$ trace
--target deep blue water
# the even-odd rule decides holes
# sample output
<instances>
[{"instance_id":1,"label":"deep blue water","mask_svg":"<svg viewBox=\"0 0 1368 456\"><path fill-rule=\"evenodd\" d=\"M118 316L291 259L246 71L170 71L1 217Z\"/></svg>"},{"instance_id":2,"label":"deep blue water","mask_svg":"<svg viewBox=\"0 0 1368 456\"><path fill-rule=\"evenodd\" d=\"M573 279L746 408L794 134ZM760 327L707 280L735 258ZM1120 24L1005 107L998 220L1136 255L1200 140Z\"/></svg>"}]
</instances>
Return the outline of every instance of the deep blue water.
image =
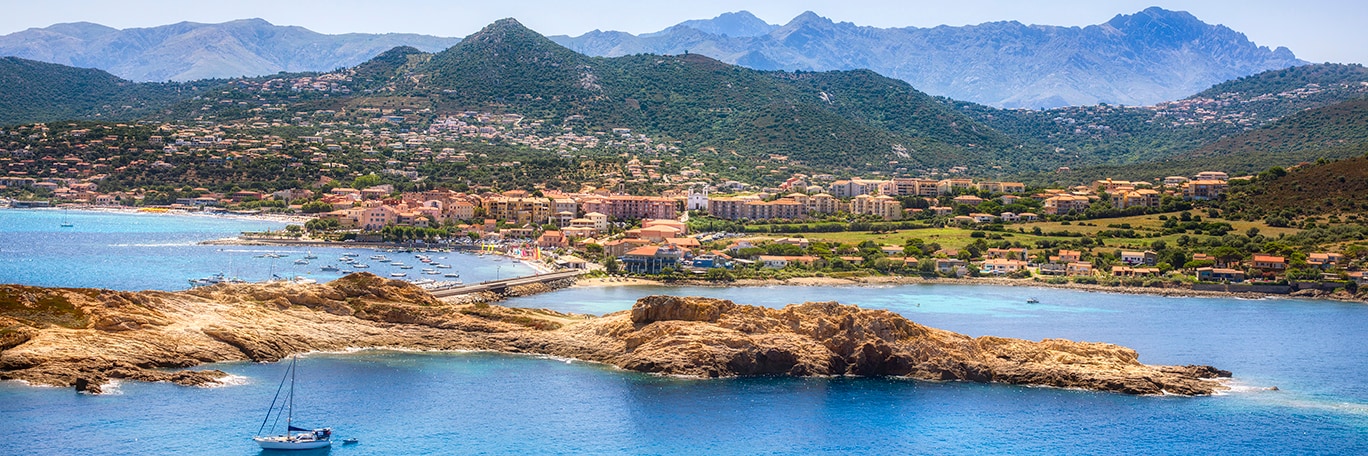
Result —
<instances>
[{"instance_id":1,"label":"deep blue water","mask_svg":"<svg viewBox=\"0 0 1368 456\"><path fill-rule=\"evenodd\" d=\"M337 438L358 437L361 444L334 447L329 454L838 454L1194 454L1368 454L1368 357L1362 345L1368 306L1323 301L1169 298L1030 288L960 285L916 285L895 287L652 288L578 288L512 300L507 304L600 314L628 308L637 297L657 293L705 295L770 306L809 300L832 300L894 310L917 322L973 335L989 334L1036 339L1055 337L1117 343L1137 349L1145 363L1209 364L1235 372L1237 390L1215 397L1142 397L1056 389L885 379L750 379L688 380L654 377L582 362L484 353L419 353L375 351L310 355L300 359L300 422L334 427ZM58 389L0 383L0 454L257 454L251 441L284 369L281 364L226 363L214 366L240 376L244 384L214 388L189 388L166 384L121 383L116 394L89 396ZM1042 304L1026 305L1025 297L1038 297Z\"/></svg>"},{"instance_id":2,"label":"deep blue water","mask_svg":"<svg viewBox=\"0 0 1368 456\"><path fill-rule=\"evenodd\" d=\"M426 266L411 254L389 253L384 255L415 268L403 270L367 258L379 252L366 249L324 248L320 249L268 246L223 246L197 245L202 241L238 236L240 232L284 228L283 223L258 220L203 216L51 210L14 209L0 211L0 283L71 287L96 287L123 290L182 290L189 287L188 279L207 277L219 273L249 281L265 281L273 274L288 278L302 276L323 282L340 277L343 271L323 272L321 266L334 265L345 271L348 266L337 261L343 253L358 253L357 259L371 266L363 271L385 276L393 272L404 272L407 279L455 280L420 273ZM434 260L452 265L453 269L435 269L441 273L458 272L465 283L533 273L532 269L518 262L453 253L428 253ZM311 252L317 256L306 265L293 264ZM255 258L264 253L275 253L288 256L279 259ZM69 229L59 227L64 219L75 225Z\"/></svg>"}]
</instances>

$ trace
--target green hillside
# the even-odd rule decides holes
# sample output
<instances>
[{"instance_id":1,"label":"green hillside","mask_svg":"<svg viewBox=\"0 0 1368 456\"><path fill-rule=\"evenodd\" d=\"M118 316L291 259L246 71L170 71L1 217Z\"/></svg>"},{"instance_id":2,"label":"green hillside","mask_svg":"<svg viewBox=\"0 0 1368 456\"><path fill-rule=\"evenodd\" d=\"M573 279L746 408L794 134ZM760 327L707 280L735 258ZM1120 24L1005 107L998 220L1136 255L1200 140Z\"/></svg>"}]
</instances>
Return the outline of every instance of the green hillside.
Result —
<instances>
[{"instance_id":1,"label":"green hillside","mask_svg":"<svg viewBox=\"0 0 1368 456\"><path fill-rule=\"evenodd\" d=\"M1108 105L1066 107L1046 110L1004 110L950 99L942 102L1012 137L1060 152L1057 165L1075 168L1112 167L1160 161L1201 150L1224 138L1234 137L1276 122L1286 116L1347 101L1368 97L1368 70L1359 65L1317 64L1265 72L1220 84L1188 98L1149 107L1135 107Z\"/></svg>"},{"instance_id":2,"label":"green hillside","mask_svg":"<svg viewBox=\"0 0 1368 456\"><path fill-rule=\"evenodd\" d=\"M124 80L100 70L77 68L12 57L2 57L0 61L0 125L71 119L88 119L121 120L136 118L168 104L182 96L179 92L183 87L179 84L140 84Z\"/></svg>"},{"instance_id":3,"label":"green hillside","mask_svg":"<svg viewBox=\"0 0 1368 456\"><path fill-rule=\"evenodd\" d=\"M1316 163L1288 168L1276 167L1259 173L1254 180L1234 182L1220 208L1230 216L1251 219L1265 219L1274 225L1300 224L1307 217L1331 216L1327 221L1359 223L1368 212L1368 204L1363 197L1368 191L1368 155L1338 160L1323 160Z\"/></svg>"},{"instance_id":4,"label":"green hillside","mask_svg":"<svg viewBox=\"0 0 1368 456\"><path fill-rule=\"evenodd\" d=\"M1190 175L1202 170L1221 170L1234 175L1254 174L1274 166L1289 166L1304 162L1315 162L1321 159L1337 159L1358 156L1368 152L1368 99L1361 99L1304 111L1281 119L1270 125L1235 136L1218 139L1198 149L1161 160L1120 166L1089 167L1074 170L1067 174L1070 181L1085 181L1109 177L1150 180L1171 175Z\"/></svg>"},{"instance_id":5,"label":"green hillside","mask_svg":"<svg viewBox=\"0 0 1368 456\"><path fill-rule=\"evenodd\" d=\"M544 120L547 127L559 127L570 116L583 115L583 122L594 129L622 128L682 142L689 150L718 149L736 153L744 160L776 154L790 157L796 163L854 172L887 168L890 161L911 169L998 165L1034 166L1034 160L1016 160L1027 155L1004 154L1015 142L995 130L945 107L903 82L865 71L816 73L763 72L730 65L699 55L637 55L614 58L590 58L570 51L507 18L489 26L415 68L419 81L396 93L435 99L438 111L484 110L510 112Z\"/></svg>"}]
</instances>

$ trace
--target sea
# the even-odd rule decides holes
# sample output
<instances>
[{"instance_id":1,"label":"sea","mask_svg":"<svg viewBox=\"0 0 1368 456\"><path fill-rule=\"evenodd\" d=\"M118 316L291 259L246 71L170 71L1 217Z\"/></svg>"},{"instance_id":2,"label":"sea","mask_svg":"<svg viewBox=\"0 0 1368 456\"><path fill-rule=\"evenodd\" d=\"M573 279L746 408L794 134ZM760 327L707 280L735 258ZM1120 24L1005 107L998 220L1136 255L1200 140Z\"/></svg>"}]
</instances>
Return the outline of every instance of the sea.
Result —
<instances>
[{"instance_id":1,"label":"sea","mask_svg":"<svg viewBox=\"0 0 1368 456\"><path fill-rule=\"evenodd\" d=\"M830 300L897 312L919 323L976 336L993 335L1031 339L1058 338L1115 343L1137 349L1142 363L1207 364L1234 372L1231 391L1208 397L1139 396L1050 388L883 378L797 378L683 379L628 372L598 364L546 357L476 352L411 352L374 350L307 354L298 359L295 424L313 427L331 426L336 439L357 438L358 444L337 443L329 450L291 454L381 455L416 454L1368 454L1368 351L1364 346L1368 305L1319 300L1166 297L988 285L933 284L871 287L631 287L577 288L508 300L505 305L597 314L626 310L639 297L654 294L700 295L774 307L797 302ZM0 454L265 454L252 443L285 372L284 363L209 364L234 375L228 385L206 388L121 381L97 396L0 381ZM258 221L129 214L88 214L0 210L0 282L130 289L182 289L186 274L214 273L220 246L196 246L194 242L267 226ZM459 262L463 274L490 266L488 258L471 257ZM62 279L14 270L17 263L64 273ZM123 267L100 266L102 257L127 254ZM156 258L173 254L193 270L182 270ZM67 215L76 225L71 232L58 226ZM254 265L261 260L245 254L237 260ZM66 245L45 250L28 244Z\"/></svg>"},{"instance_id":2,"label":"sea","mask_svg":"<svg viewBox=\"0 0 1368 456\"><path fill-rule=\"evenodd\" d=\"M361 248L319 248L264 246L201 245L204 241L235 237L245 231L282 230L287 224L255 218L181 214L66 210L58 209L4 209L0 211L0 282L56 287L91 287L121 290L183 290L190 287L190 280L220 275L252 282L265 281L275 277L290 279L298 277L325 282L340 277L349 270L369 272L388 278L392 274L404 274L403 280L421 280L474 282L533 274L533 268L508 258L460 253L421 253L453 268L436 268L420 262L413 253L383 252ZM368 266L362 270L340 261L344 254L356 254L355 260ZM369 259L380 254L392 261L385 262ZM322 271L325 266L335 266L339 271ZM458 278L445 278L447 273L460 274ZM413 269L402 269L394 264L398 262ZM425 267L438 274L423 274Z\"/></svg>"}]
</instances>

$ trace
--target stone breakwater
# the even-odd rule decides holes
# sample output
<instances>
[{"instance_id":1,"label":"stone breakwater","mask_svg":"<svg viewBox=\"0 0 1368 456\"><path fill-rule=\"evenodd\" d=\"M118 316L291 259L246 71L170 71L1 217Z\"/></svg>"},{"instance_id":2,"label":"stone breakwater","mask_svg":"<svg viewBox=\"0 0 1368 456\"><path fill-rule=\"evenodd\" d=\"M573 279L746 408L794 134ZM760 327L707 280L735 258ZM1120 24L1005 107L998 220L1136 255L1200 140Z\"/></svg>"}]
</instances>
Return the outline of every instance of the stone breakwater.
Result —
<instances>
[{"instance_id":1,"label":"stone breakwater","mask_svg":"<svg viewBox=\"0 0 1368 456\"><path fill-rule=\"evenodd\" d=\"M226 375L218 370L182 370L204 363L245 360L275 361L294 353L362 347L382 347L433 350L482 350L549 355L609 364L633 371L706 378L763 375L815 376L820 375L891 376L1075 388L1136 394L1206 395L1226 387L1213 379L1231 374L1208 366L1157 366L1140 364L1134 350L1110 344L1048 339L1039 342L986 336L977 338L919 325L891 312L829 302L796 304L776 310L707 298L652 296L640 299L630 310L597 317L469 303L444 303L411 284L360 273L325 284L227 284L174 293L0 286L0 377L95 392L112 379L173 382L184 385L211 385Z\"/></svg>"}]
</instances>

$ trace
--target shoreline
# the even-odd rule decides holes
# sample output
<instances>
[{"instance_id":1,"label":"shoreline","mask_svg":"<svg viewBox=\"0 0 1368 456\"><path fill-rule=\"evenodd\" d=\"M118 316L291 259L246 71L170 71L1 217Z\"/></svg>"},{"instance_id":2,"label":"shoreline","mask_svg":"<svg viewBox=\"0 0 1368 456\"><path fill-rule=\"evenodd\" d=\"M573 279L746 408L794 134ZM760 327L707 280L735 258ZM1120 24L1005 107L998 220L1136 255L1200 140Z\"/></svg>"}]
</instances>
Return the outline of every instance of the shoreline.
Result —
<instances>
[{"instance_id":1,"label":"shoreline","mask_svg":"<svg viewBox=\"0 0 1368 456\"><path fill-rule=\"evenodd\" d=\"M593 288L601 287L642 286L675 287L715 287L824 286L838 287L851 286L873 287L929 284L978 285L1067 289L1088 292L1176 297L1256 299L1280 299L1285 298L1334 301L1368 305L1367 299L1324 292L1320 293L1286 294L1247 292L1242 293L1198 290L1183 288L1136 287L1070 283L1056 284L1026 279L982 278L948 278L926 279L919 277L895 276L873 276L849 279L825 277L803 277L788 279L741 279L729 282L716 282L701 280L662 281L653 279L626 277L613 278L609 277L580 278L573 287Z\"/></svg>"},{"instance_id":2,"label":"shoreline","mask_svg":"<svg viewBox=\"0 0 1368 456\"><path fill-rule=\"evenodd\" d=\"M695 378L722 378L752 376L893 376L937 381L951 380L1081 389L1140 395L1160 394L1207 395L1226 388L1206 379L1230 377L1232 373L1205 365L1154 365L1140 363L1132 349L1111 344L1050 339L1038 341L988 336L974 337L920 325L892 312L826 302L810 302L780 310L703 297L649 296L638 299L631 311L594 316L480 304L444 303L409 284L361 273L326 284L223 284L182 292L118 292L15 286L0 287L0 293L18 297L34 308L0 312L0 322L9 320L13 328L4 342L9 363L0 370L0 379L17 379L98 394L114 380L176 383L184 386L219 385L229 374L219 370L184 370L213 362L276 361L298 353L352 351L356 348L398 348L416 351L487 351L607 364L628 371Z\"/></svg>"},{"instance_id":3,"label":"shoreline","mask_svg":"<svg viewBox=\"0 0 1368 456\"><path fill-rule=\"evenodd\" d=\"M190 211L182 209L156 208L146 208L115 206L64 205L48 207L22 208L2 208L7 210L42 211L75 211L99 213L166 215L172 216L201 217L273 222L288 224L302 224L313 218L296 215L266 213L256 214L224 213L212 213L200 211ZM144 209L157 209L152 211Z\"/></svg>"}]
</instances>

